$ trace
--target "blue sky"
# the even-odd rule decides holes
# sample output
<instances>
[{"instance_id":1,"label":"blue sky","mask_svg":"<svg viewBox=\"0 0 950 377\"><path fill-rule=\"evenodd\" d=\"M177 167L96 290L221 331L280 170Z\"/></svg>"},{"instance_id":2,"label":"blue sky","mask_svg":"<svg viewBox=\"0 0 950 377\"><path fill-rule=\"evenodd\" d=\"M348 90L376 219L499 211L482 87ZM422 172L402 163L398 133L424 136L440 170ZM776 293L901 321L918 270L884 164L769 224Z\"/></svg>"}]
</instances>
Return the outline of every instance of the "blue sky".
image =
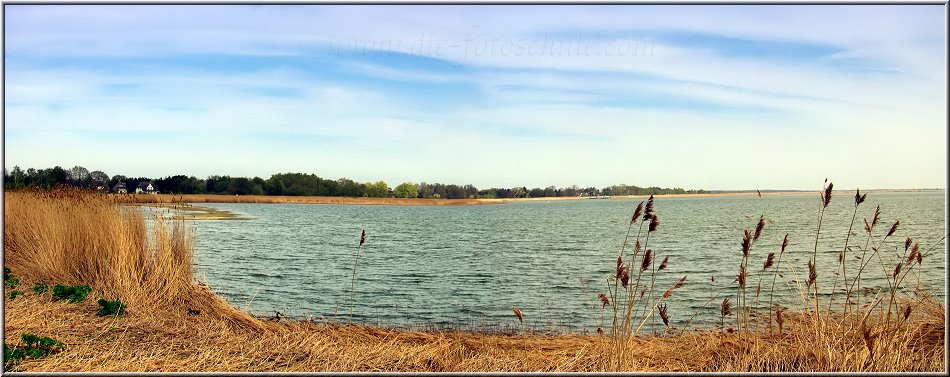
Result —
<instances>
[{"instance_id":1,"label":"blue sky","mask_svg":"<svg viewBox=\"0 0 950 377\"><path fill-rule=\"evenodd\" d=\"M827 176L840 188L945 188L947 177L947 127L945 7L941 6L330 6L95 6L5 5L4 167L82 166L112 174L159 177L179 173L204 177L212 174L267 177L277 172L306 172L329 178L347 177L359 181L471 183L479 187L548 186L629 184L712 189L817 189Z\"/></svg>"}]
</instances>

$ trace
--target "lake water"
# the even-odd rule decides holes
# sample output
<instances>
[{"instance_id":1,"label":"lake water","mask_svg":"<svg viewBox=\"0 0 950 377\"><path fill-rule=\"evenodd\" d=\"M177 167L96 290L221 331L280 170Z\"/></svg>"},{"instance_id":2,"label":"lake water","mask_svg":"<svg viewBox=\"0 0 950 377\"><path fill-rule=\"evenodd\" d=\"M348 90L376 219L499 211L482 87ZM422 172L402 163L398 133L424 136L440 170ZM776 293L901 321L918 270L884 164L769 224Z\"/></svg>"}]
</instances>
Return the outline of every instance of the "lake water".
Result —
<instances>
[{"instance_id":1,"label":"lake water","mask_svg":"<svg viewBox=\"0 0 950 377\"><path fill-rule=\"evenodd\" d=\"M249 216L251 220L190 221L194 230L198 276L229 303L252 313L266 315L278 310L293 317L346 321L349 315L351 276L361 230L366 229L368 239L360 252L356 281L354 320L367 323L418 328L427 326L490 329L518 326L511 308L516 304L524 313L526 326L543 331L592 331L601 324L601 307L597 294L605 292L632 213L641 199L518 201L502 205L443 207L269 204L201 204ZM807 259L813 254L819 205L817 194L656 198L655 209L661 220L658 231L650 235L649 246L656 251L657 262L670 255L669 267L656 276L657 296L685 274L687 283L668 300L671 325L682 328L695 315L690 325L709 327L719 322L719 303L729 295L735 302L735 277L741 257L742 229L753 229L761 213L769 222L751 254L749 286L754 289L766 254L776 252L786 232L791 242L785 254L775 294L784 305L797 308L802 306L792 277L805 275ZM870 218L876 205L881 204L882 216L871 243L877 244L895 220L901 220L898 232L882 247L885 265L890 272L902 251L906 235L918 239L925 254L922 268L908 277L904 285L915 286L918 281L943 301L946 278L946 242L938 242L945 234L945 191L905 193L871 193L857 211L848 261L854 267L866 239L862 218ZM824 216L819 247L819 287L828 293L854 207L853 192L836 192ZM881 264L875 260L864 273L866 285L885 289Z\"/></svg>"}]
</instances>

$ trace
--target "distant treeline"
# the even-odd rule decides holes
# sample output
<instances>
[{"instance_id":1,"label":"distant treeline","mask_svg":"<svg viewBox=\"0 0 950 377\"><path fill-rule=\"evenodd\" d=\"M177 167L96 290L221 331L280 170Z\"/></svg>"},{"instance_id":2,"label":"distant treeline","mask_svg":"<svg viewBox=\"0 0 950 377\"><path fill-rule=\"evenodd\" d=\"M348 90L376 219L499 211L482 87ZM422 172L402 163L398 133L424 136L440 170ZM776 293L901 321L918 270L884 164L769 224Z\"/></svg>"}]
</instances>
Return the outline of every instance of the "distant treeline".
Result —
<instances>
[{"instance_id":1,"label":"distant treeline","mask_svg":"<svg viewBox=\"0 0 950 377\"><path fill-rule=\"evenodd\" d=\"M90 171L79 165L67 170L58 166L46 169L22 169L17 166L10 171L4 170L4 189L41 188L49 189L61 185L87 188L113 192L122 185L132 194L141 183L151 183L157 193L180 194L276 195L306 196L386 197L463 199L468 198L524 198L547 197L687 194L707 193L705 190L685 190L681 188L640 187L621 184L602 188L573 186L561 188L553 186L529 189L524 187L479 189L470 184L464 185L433 183L403 183L393 188L383 181L361 183L345 178L335 180L323 178L313 174L295 173L274 174L269 179L212 175L203 180L193 176L177 175L160 178L132 177L121 175L110 176L101 171Z\"/></svg>"}]
</instances>

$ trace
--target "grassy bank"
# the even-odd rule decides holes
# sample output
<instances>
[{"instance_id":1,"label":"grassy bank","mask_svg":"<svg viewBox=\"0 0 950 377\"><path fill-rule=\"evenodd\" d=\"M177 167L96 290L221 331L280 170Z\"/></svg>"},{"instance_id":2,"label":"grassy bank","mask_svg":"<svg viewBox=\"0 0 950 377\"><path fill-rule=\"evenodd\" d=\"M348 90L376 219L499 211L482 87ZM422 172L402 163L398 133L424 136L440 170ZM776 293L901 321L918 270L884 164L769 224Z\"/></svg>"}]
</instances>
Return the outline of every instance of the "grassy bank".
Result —
<instances>
[{"instance_id":1,"label":"grassy bank","mask_svg":"<svg viewBox=\"0 0 950 377\"><path fill-rule=\"evenodd\" d=\"M869 310L858 322L848 316L814 315L806 309L786 311L781 330L703 331L674 332L672 336L652 337L597 335L543 335L526 332L507 336L461 332L418 332L352 325L264 320L243 313L225 303L206 286L193 279L191 234L181 221L157 222L150 231L137 208L119 205L114 197L67 192L19 192L5 194L4 265L18 284L4 284L4 343L14 349L24 348L23 334L32 334L62 342L47 356L27 357L6 367L28 371L615 371L945 371L945 306L931 299L916 300L911 314L894 317ZM89 298L76 303L57 298L55 293L30 287L59 285L90 285ZM120 315L98 316L98 299L122 301L128 308ZM11 299L14 289L22 293Z\"/></svg>"}]
</instances>

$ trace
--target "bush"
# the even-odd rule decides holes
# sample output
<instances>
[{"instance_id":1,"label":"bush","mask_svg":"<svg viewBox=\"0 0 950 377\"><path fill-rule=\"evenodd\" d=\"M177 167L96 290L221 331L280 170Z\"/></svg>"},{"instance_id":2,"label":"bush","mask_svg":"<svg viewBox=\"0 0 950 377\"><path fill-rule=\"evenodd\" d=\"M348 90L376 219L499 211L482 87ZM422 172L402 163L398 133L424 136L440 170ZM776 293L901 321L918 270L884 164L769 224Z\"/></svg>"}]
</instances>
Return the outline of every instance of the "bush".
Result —
<instances>
[{"instance_id":1,"label":"bush","mask_svg":"<svg viewBox=\"0 0 950 377\"><path fill-rule=\"evenodd\" d=\"M40 294L47 292L48 288L48 284L41 282L39 282L34 285L32 289L35 293Z\"/></svg>"},{"instance_id":2,"label":"bush","mask_svg":"<svg viewBox=\"0 0 950 377\"><path fill-rule=\"evenodd\" d=\"M4 344L4 368L9 369L28 357L34 359L43 358L51 354L62 351L64 345L60 342L47 337L39 337L33 334L25 333L21 335L22 345L18 346L10 347Z\"/></svg>"},{"instance_id":3,"label":"bush","mask_svg":"<svg viewBox=\"0 0 950 377\"><path fill-rule=\"evenodd\" d=\"M100 308L96 315L103 316L121 316L124 312L126 305L117 300L110 301L100 298L98 301Z\"/></svg>"},{"instance_id":4,"label":"bush","mask_svg":"<svg viewBox=\"0 0 950 377\"><path fill-rule=\"evenodd\" d=\"M4 267L4 275L3 277L4 281L4 285L9 288L14 288L20 284L20 283L19 279L14 277L10 275L11 271L8 267Z\"/></svg>"},{"instance_id":5,"label":"bush","mask_svg":"<svg viewBox=\"0 0 950 377\"><path fill-rule=\"evenodd\" d=\"M91 292L91 288L87 285L69 286L57 285L53 287L53 296L54 300L59 300L66 299L71 303L78 303L84 300L89 292Z\"/></svg>"},{"instance_id":6,"label":"bush","mask_svg":"<svg viewBox=\"0 0 950 377\"><path fill-rule=\"evenodd\" d=\"M9 299L12 300L22 295L23 293L22 291L14 290L12 291L10 291L8 295Z\"/></svg>"}]
</instances>

